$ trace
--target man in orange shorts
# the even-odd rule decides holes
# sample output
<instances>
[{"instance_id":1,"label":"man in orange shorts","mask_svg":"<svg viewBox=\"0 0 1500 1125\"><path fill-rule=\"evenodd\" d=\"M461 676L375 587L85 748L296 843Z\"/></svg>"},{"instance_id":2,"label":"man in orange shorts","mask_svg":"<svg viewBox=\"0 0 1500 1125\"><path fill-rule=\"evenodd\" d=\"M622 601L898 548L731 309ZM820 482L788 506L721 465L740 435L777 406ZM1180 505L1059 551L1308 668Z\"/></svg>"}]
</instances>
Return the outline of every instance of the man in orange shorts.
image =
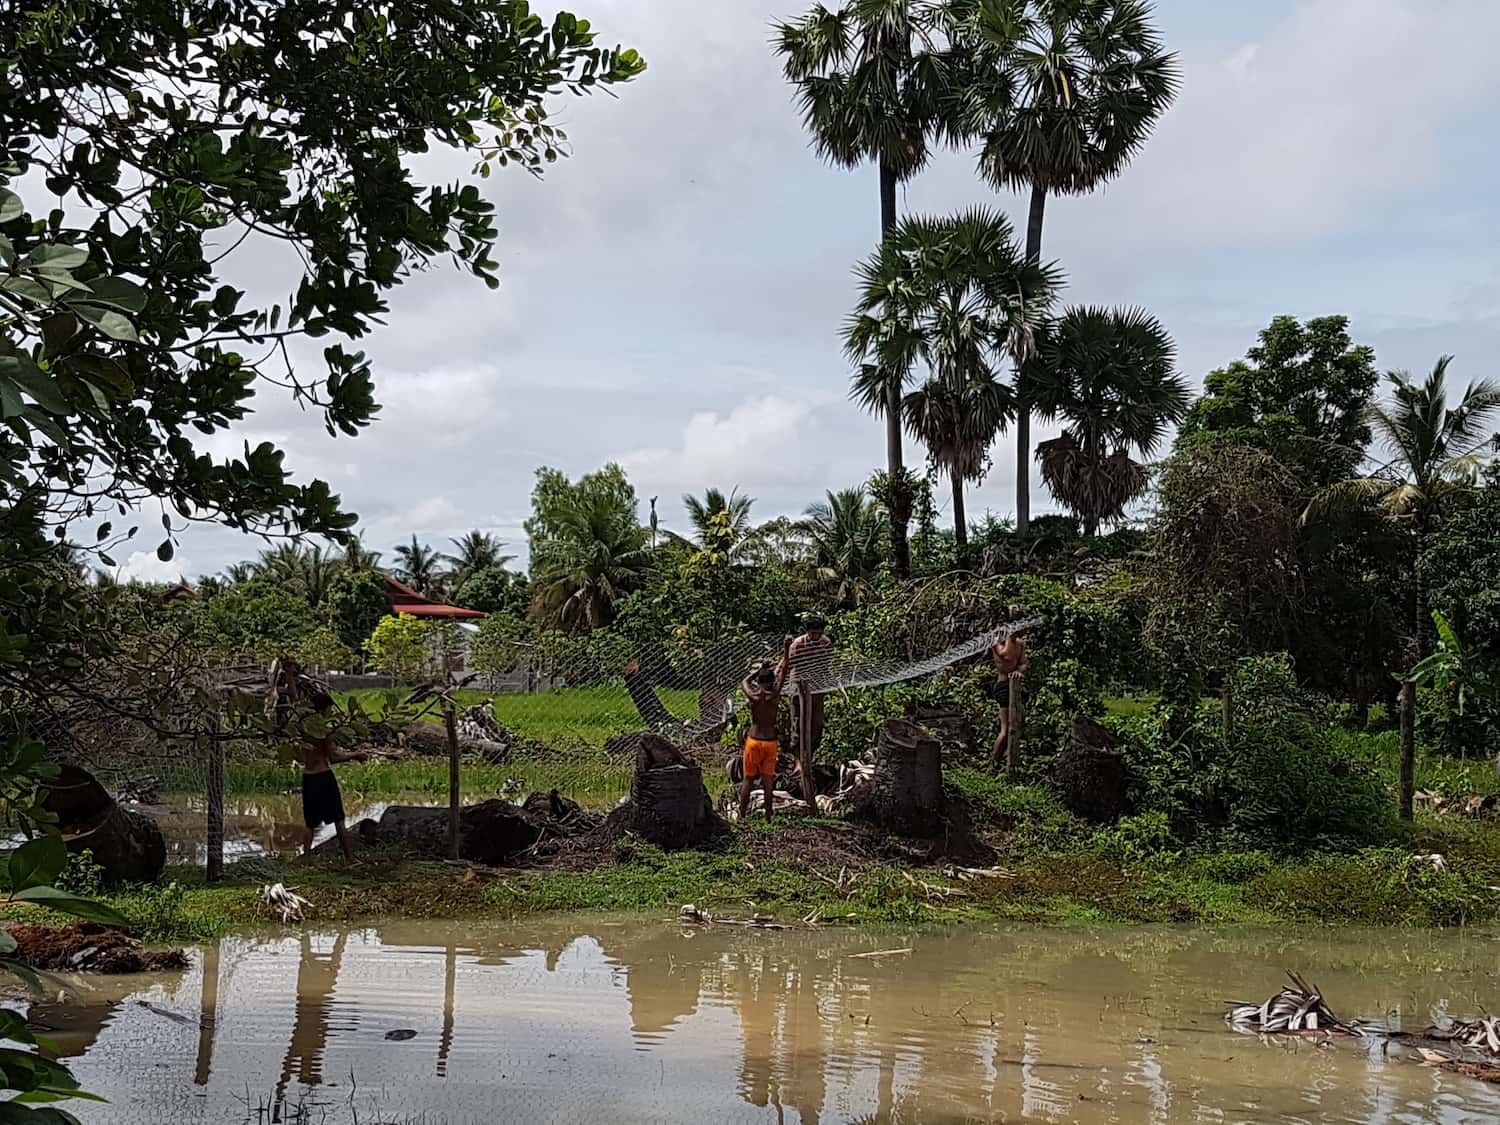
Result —
<instances>
[{"instance_id":1,"label":"man in orange shorts","mask_svg":"<svg viewBox=\"0 0 1500 1125\"><path fill-rule=\"evenodd\" d=\"M773 669L768 662L743 682L752 721L743 752L743 776L739 804L739 816L742 821L748 814L751 791L757 779L761 781L764 793L766 819L771 820L773 813L773 794L778 755L778 727L781 696L789 666L788 656L785 651L778 667Z\"/></svg>"}]
</instances>

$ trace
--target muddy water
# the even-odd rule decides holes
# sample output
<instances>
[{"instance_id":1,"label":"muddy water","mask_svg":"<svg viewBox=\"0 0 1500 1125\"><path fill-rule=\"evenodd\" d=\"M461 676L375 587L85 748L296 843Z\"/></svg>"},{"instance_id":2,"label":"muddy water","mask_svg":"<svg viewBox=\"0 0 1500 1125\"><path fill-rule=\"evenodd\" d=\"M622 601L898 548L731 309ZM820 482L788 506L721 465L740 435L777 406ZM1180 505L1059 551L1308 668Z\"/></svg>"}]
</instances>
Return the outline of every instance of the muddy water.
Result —
<instances>
[{"instance_id":1,"label":"muddy water","mask_svg":"<svg viewBox=\"0 0 1500 1125\"><path fill-rule=\"evenodd\" d=\"M684 931L666 918L592 919L497 924L408 922L358 930L235 936L202 951L186 974L99 984L77 1002L40 1010L86 1086L112 1103L77 1111L84 1122L423 1122L429 1125L503 1121L868 1122L1475 1122L1500 1120L1500 1092L1423 1066L1400 1050L1344 1041L1327 1045L1235 1035L1222 1022L1223 999L1262 999L1279 987L1282 968L1296 967L1320 984L1338 1013L1420 1026L1445 1013L1474 1014L1500 1003L1500 937L1491 934L1325 933L1276 934L1173 929L832 932Z\"/></svg>"},{"instance_id":2,"label":"muddy water","mask_svg":"<svg viewBox=\"0 0 1500 1125\"><path fill-rule=\"evenodd\" d=\"M258 856L295 854L300 850L303 825L300 793L291 793L226 797L225 820L225 855L228 862ZM164 834L170 864L205 864L207 855L204 799L183 797L173 794L173 803L138 808L156 819ZM390 804L427 806L442 803L426 792L403 793L374 800L346 792L344 796L348 824L353 825L366 817L378 819ZM317 844L335 835L333 827L325 824L314 837Z\"/></svg>"}]
</instances>

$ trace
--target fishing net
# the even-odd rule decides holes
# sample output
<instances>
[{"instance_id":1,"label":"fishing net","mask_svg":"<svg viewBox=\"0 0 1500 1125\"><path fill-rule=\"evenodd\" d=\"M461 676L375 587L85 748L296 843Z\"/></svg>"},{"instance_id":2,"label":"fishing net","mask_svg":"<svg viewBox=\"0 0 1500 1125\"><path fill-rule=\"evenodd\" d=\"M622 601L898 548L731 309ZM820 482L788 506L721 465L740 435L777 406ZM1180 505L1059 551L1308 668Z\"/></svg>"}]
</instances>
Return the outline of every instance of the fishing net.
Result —
<instances>
[{"instance_id":1,"label":"fishing net","mask_svg":"<svg viewBox=\"0 0 1500 1125\"><path fill-rule=\"evenodd\" d=\"M778 664L787 638L744 634L705 645L668 640L638 652L617 636L603 634L551 646L517 643L473 668L476 645L449 641L436 651L427 679L453 685L445 694L363 677L327 676L326 685L337 703L331 721L359 733L348 741L371 758L367 763L337 766L349 821L378 816L391 804L444 804L448 793L448 741L442 713L451 704L463 760L461 782L465 801L556 791L590 809L607 809L630 793L637 747L647 731L665 737L702 766L711 790L729 785L724 767L745 724L741 683L760 668ZM296 850L301 840L300 777L293 736L274 737L276 670L267 662L190 665L187 653L155 652L135 666L125 659L94 673L90 695L38 720L37 736L97 776L118 798L157 817L167 838L170 862L203 863L216 853L233 860ZM792 660L785 694L813 696L918 681L983 654L1007 635L1041 623L1026 617L948 643L940 650L908 659L874 658L836 643L826 648L806 647ZM213 823L218 802L222 803L222 852Z\"/></svg>"}]
</instances>

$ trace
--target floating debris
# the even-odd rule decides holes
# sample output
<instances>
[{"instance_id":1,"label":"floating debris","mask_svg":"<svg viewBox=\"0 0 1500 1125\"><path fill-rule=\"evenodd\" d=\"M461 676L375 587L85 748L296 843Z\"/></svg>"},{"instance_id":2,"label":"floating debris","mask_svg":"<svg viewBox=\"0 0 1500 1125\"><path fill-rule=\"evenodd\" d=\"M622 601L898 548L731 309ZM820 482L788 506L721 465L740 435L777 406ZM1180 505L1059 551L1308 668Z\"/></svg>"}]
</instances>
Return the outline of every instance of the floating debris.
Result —
<instances>
[{"instance_id":1,"label":"floating debris","mask_svg":"<svg viewBox=\"0 0 1500 1125\"><path fill-rule=\"evenodd\" d=\"M742 919L718 917L691 904L684 904L679 911L679 920L682 924L706 927L716 925L728 925L771 930L782 930L794 928L789 925L775 922L769 915L758 914L749 919ZM811 926L817 923L804 923Z\"/></svg>"},{"instance_id":2,"label":"floating debris","mask_svg":"<svg viewBox=\"0 0 1500 1125\"><path fill-rule=\"evenodd\" d=\"M384 1040L399 1042L414 1039L417 1035L417 1031L413 1029L397 1029L386 1032L384 1036Z\"/></svg>"},{"instance_id":3,"label":"floating debris","mask_svg":"<svg viewBox=\"0 0 1500 1125\"><path fill-rule=\"evenodd\" d=\"M309 901L278 882L263 886L260 895L262 903L279 912L284 923L302 920L304 910L312 905Z\"/></svg>"},{"instance_id":4,"label":"floating debris","mask_svg":"<svg viewBox=\"0 0 1500 1125\"><path fill-rule=\"evenodd\" d=\"M1436 1041L1455 1043L1463 1047L1487 1053L1494 1056L1500 1056L1500 1017L1484 1017L1472 1020L1455 1020L1443 1028L1431 1027L1422 1032L1422 1037Z\"/></svg>"},{"instance_id":5,"label":"floating debris","mask_svg":"<svg viewBox=\"0 0 1500 1125\"><path fill-rule=\"evenodd\" d=\"M911 947L902 947L904 948L870 951L852 954L848 955L853 958L871 959L910 954L914 951Z\"/></svg>"},{"instance_id":6,"label":"floating debris","mask_svg":"<svg viewBox=\"0 0 1500 1125\"><path fill-rule=\"evenodd\" d=\"M1279 993L1262 1004L1235 1003L1226 1014L1226 1021L1237 1029L1268 1034L1336 1033L1357 1036L1366 1034L1358 1023L1350 1024L1339 1019L1326 1004L1318 990L1295 973L1288 971L1293 987L1283 988Z\"/></svg>"},{"instance_id":7,"label":"floating debris","mask_svg":"<svg viewBox=\"0 0 1500 1125\"><path fill-rule=\"evenodd\" d=\"M1424 1064L1489 1083L1500 1083L1500 1065L1456 1059L1426 1048L1418 1047L1418 1051Z\"/></svg>"}]
</instances>

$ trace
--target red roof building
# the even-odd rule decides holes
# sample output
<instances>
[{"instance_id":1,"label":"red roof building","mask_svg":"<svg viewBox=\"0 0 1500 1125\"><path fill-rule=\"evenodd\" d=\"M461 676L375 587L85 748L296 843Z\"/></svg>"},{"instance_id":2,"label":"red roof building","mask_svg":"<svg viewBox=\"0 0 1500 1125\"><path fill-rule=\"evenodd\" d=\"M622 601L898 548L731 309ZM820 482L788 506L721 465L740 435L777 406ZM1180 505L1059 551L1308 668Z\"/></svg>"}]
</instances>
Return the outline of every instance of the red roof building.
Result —
<instances>
[{"instance_id":1,"label":"red roof building","mask_svg":"<svg viewBox=\"0 0 1500 1125\"><path fill-rule=\"evenodd\" d=\"M422 617L453 619L480 619L487 616L484 612L449 605L426 598L407 585L387 575L384 580L393 613Z\"/></svg>"}]
</instances>

